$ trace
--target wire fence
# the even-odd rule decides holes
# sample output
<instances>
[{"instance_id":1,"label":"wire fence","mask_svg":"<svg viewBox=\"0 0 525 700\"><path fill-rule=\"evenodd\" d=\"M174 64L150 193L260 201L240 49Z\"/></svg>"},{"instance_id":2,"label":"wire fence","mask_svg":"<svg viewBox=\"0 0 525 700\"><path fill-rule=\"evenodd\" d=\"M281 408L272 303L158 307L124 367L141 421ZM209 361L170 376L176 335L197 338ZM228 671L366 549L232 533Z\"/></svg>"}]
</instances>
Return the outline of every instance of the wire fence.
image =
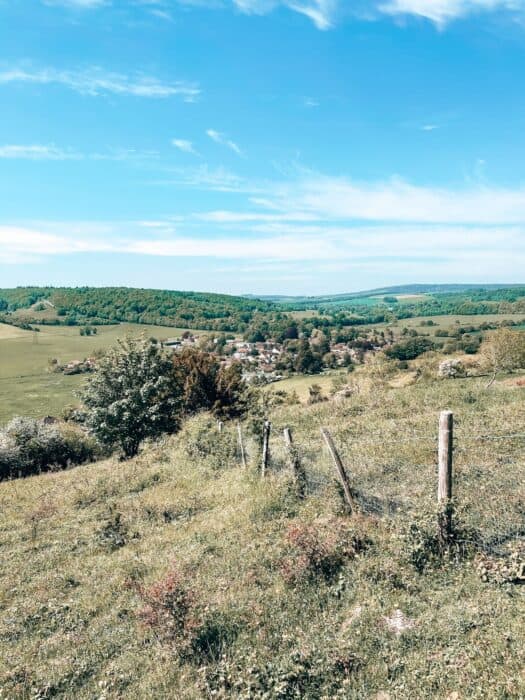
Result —
<instances>
[{"instance_id":1,"label":"wire fence","mask_svg":"<svg viewBox=\"0 0 525 700\"><path fill-rule=\"evenodd\" d=\"M431 506L436 501L438 468L438 430L391 420L383 432L356 429L350 422L345 428L339 424L331 429L337 450L348 473L352 489L362 510L385 518ZM513 539L525 538L525 426L518 426L516 431L494 432L460 424L452 440L453 470L453 496L469 526L475 529L485 550L496 551ZM317 425L301 426L294 435L294 448L304 472L306 497L336 489L339 478L332 459ZM268 453L268 473L286 473L290 468L290 452L282 434L286 425L276 422L272 427ZM261 459L260 446L252 441L247 448L249 462L257 467ZM418 423L435 424L436 415L418 416Z\"/></svg>"}]
</instances>

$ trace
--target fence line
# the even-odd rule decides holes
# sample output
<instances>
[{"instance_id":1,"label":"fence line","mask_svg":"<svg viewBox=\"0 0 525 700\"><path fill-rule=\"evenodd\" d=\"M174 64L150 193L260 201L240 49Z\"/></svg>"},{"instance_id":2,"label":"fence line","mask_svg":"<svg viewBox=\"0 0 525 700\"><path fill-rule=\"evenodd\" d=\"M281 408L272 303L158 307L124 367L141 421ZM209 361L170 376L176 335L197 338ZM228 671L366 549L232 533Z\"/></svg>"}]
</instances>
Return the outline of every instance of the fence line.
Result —
<instances>
[{"instance_id":1,"label":"fence line","mask_svg":"<svg viewBox=\"0 0 525 700\"><path fill-rule=\"evenodd\" d=\"M267 473L272 461L277 468L291 471L297 481L294 465L299 465L302 474L301 497L306 497L308 491L328 487L338 481L342 487L342 495L350 514L360 509L366 512L386 515L412 508L420 499L429 504L436 496L430 480L436 485L439 514L435 524L441 541L446 543L452 535L456 492L474 520L481 541L487 549L493 549L517 537L525 537L525 522L520 504L521 464L521 453L516 441L525 439L525 432L492 433L486 432L471 433L451 431L453 418L451 412L442 412L434 434L411 434L395 439L370 440L343 429L341 433L344 448L341 452L327 428L320 430L329 451L333 468L326 472L326 460L319 460L320 442L307 433L294 444L289 427L280 425L278 429L284 437L270 456L270 423L265 421L263 433L263 449L261 475ZM513 441L515 459L508 460L509 453L505 448L497 453L487 449L478 459L471 443L486 441ZM394 445L407 446L411 444L421 444L423 462L413 463L403 450L398 455L389 448ZM454 458L459 456L461 464L453 499ZM497 454L504 458L509 467L503 472L493 466L498 460ZM366 447L385 447L381 460L376 450L366 455ZM352 467L353 461L358 468L351 484L347 467ZM413 482L407 481L407 470L413 471L415 478ZM374 469L383 470L384 478L374 473ZM471 457L466 466L465 455L468 450ZM514 464L518 465L516 472L512 471ZM483 470L482 481L478 470ZM394 471L387 469L390 464Z\"/></svg>"}]
</instances>

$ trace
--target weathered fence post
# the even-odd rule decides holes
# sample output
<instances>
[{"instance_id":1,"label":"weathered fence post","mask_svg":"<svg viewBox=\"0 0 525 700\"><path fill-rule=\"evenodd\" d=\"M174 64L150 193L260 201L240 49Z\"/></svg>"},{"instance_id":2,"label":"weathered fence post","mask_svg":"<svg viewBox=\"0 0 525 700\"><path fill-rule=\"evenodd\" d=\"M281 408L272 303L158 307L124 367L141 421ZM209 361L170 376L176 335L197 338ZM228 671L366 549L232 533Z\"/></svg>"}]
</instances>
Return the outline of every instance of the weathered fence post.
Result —
<instances>
[{"instance_id":1,"label":"weathered fence post","mask_svg":"<svg viewBox=\"0 0 525 700\"><path fill-rule=\"evenodd\" d=\"M223 422L219 420L217 423L218 431L220 433L222 432L223 428Z\"/></svg>"},{"instance_id":2,"label":"weathered fence post","mask_svg":"<svg viewBox=\"0 0 525 700\"><path fill-rule=\"evenodd\" d=\"M245 470L247 466L246 461L246 457L243 439L242 428L240 421L237 424L238 438L241 461L243 467Z\"/></svg>"},{"instance_id":3,"label":"weathered fence post","mask_svg":"<svg viewBox=\"0 0 525 700\"><path fill-rule=\"evenodd\" d=\"M262 455L261 476L264 477L266 473L267 468L269 461L270 452L269 451L269 444L271 428L271 424L268 420L264 422L263 431L263 450Z\"/></svg>"},{"instance_id":4,"label":"weathered fence post","mask_svg":"<svg viewBox=\"0 0 525 700\"><path fill-rule=\"evenodd\" d=\"M328 447L338 473L343 489L346 503L351 513L356 507L356 505L349 482L344 465L336 448L331 435L326 428L322 428L321 433Z\"/></svg>"},{"instance_id":5,"label":"weathered fence post","mask_svg":"<svg viewBox=\"0 0 525 700\"><path fill-rule=\"evenodd\" d=\"M441 540L447 543L450 539L452 528L452 508L451 504L452 492L453 464L453 413L450 411L444 411L440 413L439 426L438 467L438 503L444 507L439 515L439 527Z\"/></svg>"},{"instance_id":6,"label":"weathered fence post","mask_svg":"<svg viewBox=\"0 0 525 700\"><path fill-rule=\"evenodd\" d=\"M297 486L298 494L300 498L304 498L306 487L306 475L301 463L298 452L293 442L291 430L287 427L283 431L285 443L287 447L291 466Z\"/></svg>"}]
</instances>

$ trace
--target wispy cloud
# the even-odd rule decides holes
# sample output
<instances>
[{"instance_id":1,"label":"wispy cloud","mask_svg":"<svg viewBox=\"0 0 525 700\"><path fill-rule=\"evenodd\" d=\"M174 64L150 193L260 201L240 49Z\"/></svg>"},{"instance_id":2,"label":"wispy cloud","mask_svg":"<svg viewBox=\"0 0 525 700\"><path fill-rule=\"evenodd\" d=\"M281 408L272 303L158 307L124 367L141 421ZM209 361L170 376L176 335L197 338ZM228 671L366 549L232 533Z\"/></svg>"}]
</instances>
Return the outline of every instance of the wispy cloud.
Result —
<instances>
[{"instance_id":1,"label":"wispy cloud","mask_svg":"<svg viewBox=\"0 0 525 700\"><path fill-rule=\"evenodd\" d=\"M280 5L309 18L316 27L321 30L326 30L332 27L335 21L335 16L340 4L340 0L233 0L236 7L245 13L254 14L263 14L268 12Z\"/></svg>"},{"instance_id":2,"label":"wispy cloud","mask_svg":"<svg viewBox=\"0 0 525 700\"><path fill-rule=\"evenodd\" d=\"M90 160L127 161L134 161L155 159L159 157L159 152L151 150L142 150L131 148L111 148L104 151L85 153L69 148L62 148L52 144L48 145L36 144L25 145L15 144L0 145L0 159L42 161Z\"/></svg>"},{"instance_id":3,"label":"wispy cloud","mask_svg":"<svg viewBox=\"0 0 525 700\"><path fill-rule=\"evenodd\" d=\"M195 149L192 142L190 140L173 138L171 142L172 145L179 150L185 153L194 155L198 156L199 154Z\"/></svg>"},{"instance_id":4,"label":"wispy cloud","mask_svg":"<svg viewBox=\"0 0 525 700\"><path fill-rule=\"evenodd\" d=\"M242 13L256 15L268 14L280 6L307 17L318 30L325 31L334 27L342 16L356 16L361 19L373 20L385 15L395 18L419 17L428 20L441 29L453 21L476 14L502 12L516 16L525 14L525 0L362 0L352 3L342 0L175 0L184 7L203 7L217 8L234 7ZM61 6L76 9L91 9L113 5L112 0L40 0L45 4L51 6ZM146 11L164 21L172 21L173 17L166 4L160 0L137 0L137 6L143 6Z\"/></svg>"},{"instance_id":5,"label":"wispy cloud","mask_svg":"<svg viewBox=\"0 0 525 700\"><path fill-rule=\"evenodd\" d=\"M417 278L452 280L519 281L525 266L525 187L507 188L474 185L460 189L418 186L397 178L375 183L361 183L308 171L298 173L294 180L278 183L248 182L226 171L215 171L203 166L181 171L177 183L200 189L219 190L236 202L236 206L229 209L190 212L171 217L118 222L30 222L16 226L6 223L0 226L0 262L18 264L48 259L54 256L87 254L130 255L176 259L207 258L210 266L216 260L239 260L239 271L268 262L287 265L285 277L276 271L274 279L284 279L290 273L340 266L361 276L404 281Z\"/></svg>"},{"instance_id":6,"label":"wispy cloud","mask_svg":"<svg viewBox=\"0 0 525 700\"><path fill-rule=\"evenodd\" d=\"M82 156L74 151L61 149L53 145L4 145L0 147L0 158L5 159L43 160L68 160L81 158Z\"/></svg>"},{"instance_id":7,"label":"wispy cloud","mask_svg":"<svg viewBox=\"0 0 525 700\"><path fill-rule=\"evenodd\" d=\"M393 16L415 16L427 19L442 28L450 22L476 13L502 11L521 12L525 10L525 0L388 0L378 4L377 9L382 13Z\"/></svg>"},{"instance_id":8,"label":"wispy cloud","mask_svg":"<svg viewBox=\"0 0 525 700\"><path fill-rule=\"evenodd\" d=\"M228 138L223 134L213 129L207 129L206 133L210 139L217 143L225 146L234 151L237 155L241 157L244 155L242 151L238 145L233 141Z\"/></svg>"},{"instance_id":9,"label":"wispy cloud","mask_svg":"<svg viewBox=\"0 0 525 700\"><path fill-rule=\"evenodd\" d=\"M245 193L257 191L257 185L251 183L247 183L239 176L223 167L211 168L206 163L198 167L186 168L172 168L168 170L168 176L162 179L158 179L150 182L150 185L168 186L177 186L181 185L207 191Z\"/></svg>"},{"instance_id":10,"label":"wispy cloud","mask_svg":"<svg viewBox=\"0 0 525 700\"><path fill-rule=\"evenodd\" d=\"M69 8L82 9L91 9L101 7L110 4L110 0L43 0L43 4L50 6L61 6Z\"/></svg>"},{"instance_id":11,"label":"wispy cloud","mask_svg":"<svg viewBox=\"0 0 525 700\"><path fill-rule=\"evenodd\" d=\"M296 182L277 185L273 188L273 196L266 196L273 208L278 207L282 211L301 211L315 214L319 217L327 219L344 219L352 221L390 221L422 223L477 224L525 224L525 187L505 188L482 186L460 189L429 187L412 184L398 177L375 183L357 183L347 178L327 176L312 172L305 172Z\"/></svg>"},{"instance_id":12,"label":"wispy cloud","mask_svg":"<svg viewBox=\"0 0 525 700\"><path fill-rule=\"evenodd\" d=\"M98 67L75 71L50 68L37 69L17 67L8 69L0 70L0 84L19 83L29 83L43 85L55 84L61 85L81 94L92 96L106 95L110 94L146 98L165 98L177 96L188 102L193 102L200 96L200 89L197 84L179 81L175 82L164 82L155 77L139 74L129 75L106 71Z\"/></svg>"},{"instance_id":13,"label":"wispy cloud","mask_svg":"<svg viewBox=\"0 0 525 700\"><path fill-rule=\"evenodd\" d=\"M424 131L429 132L436 130L440 127L439 126L435 124L426 124L422 126L421 125L420 130Z\"/></svg>"}]
</instances>

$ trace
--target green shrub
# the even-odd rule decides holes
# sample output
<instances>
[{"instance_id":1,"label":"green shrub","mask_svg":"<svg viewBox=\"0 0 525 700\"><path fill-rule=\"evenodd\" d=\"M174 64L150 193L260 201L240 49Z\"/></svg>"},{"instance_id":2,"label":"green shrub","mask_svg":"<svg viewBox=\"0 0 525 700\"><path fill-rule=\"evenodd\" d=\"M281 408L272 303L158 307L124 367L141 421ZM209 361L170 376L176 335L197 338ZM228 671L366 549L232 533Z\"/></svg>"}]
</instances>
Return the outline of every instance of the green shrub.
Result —
<instances>
[{"instance_id":1,"label":"green shrub","mask_svg":"<svg viewBox=\"0 0 525 700\"><path fill-rule=\"evenodd\" d=\"M0 434L0 480L20 476L27 476L49 470L62 469L94 460L101 453L95 441L78 428L55 422L49 424L44 420L18 417L13 419Z\"/></svg>"},{"instance_id":2,"label":"green shrub","mask_svg":"<svg viewBox=\"0 0 525 700\"><path fill-rule=\"evenodd\" d=\"M411 514L401 530L401 537L402 555L419 573L423 573L426 569L440 566L446 561L458 561L474 552L478 545L478 534L464 523L461 513L450 503L444 507L440 506L420 510ZM446 519L450 519L451 527L447 537L443 537L443 524Z\"/></svg>"}]
</instances>

